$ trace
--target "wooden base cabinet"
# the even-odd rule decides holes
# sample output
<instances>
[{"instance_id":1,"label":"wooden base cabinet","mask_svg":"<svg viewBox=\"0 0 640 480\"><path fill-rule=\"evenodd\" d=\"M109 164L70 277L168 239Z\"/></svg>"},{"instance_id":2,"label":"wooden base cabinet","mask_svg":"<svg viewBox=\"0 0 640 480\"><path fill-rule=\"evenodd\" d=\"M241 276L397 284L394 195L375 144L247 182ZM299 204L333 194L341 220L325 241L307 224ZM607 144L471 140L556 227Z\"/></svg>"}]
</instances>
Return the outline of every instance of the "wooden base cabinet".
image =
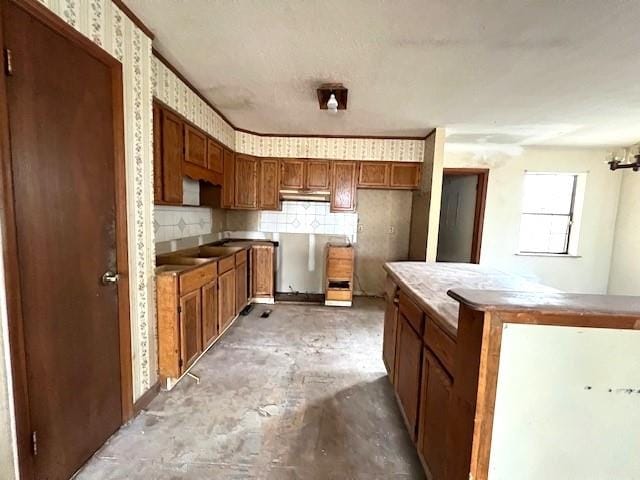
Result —
<instances>
[{"instance_id":1,"label":"wooden base cabinet","mask_svg":"<svg viewBox=\"0 0 640 480\"><path fill-rule=\"evenodd\" d=\"M206 350L215 340L219 334L218 325L218 283L216 278L202 287L201 293L202 297L201 301L202 305L202 336L203 350Z\"/></svg>"},{"instance_id":2,"label":"wooden base cabinet","mask_svg":"<svg viewBox=\"0 0 640 480\"><path fill-rule=\"evenodd\" d=\"M391 383L395 384L395 368L396 348L398 324L398 300L395 296L391 298L386 298L386 304L384 321L383 340L383 361L387 370Z\"/></svg>"},{"instance_id":3,"label":"wooden base cabinet","mask_svg":"<svg viewBox=\"0 0 640 480\"><path fill-rule=\"evenodd\" d=\"M236 253L235 283L236 281L236 314L240 313L248 303L248 270L247 253L245 249L244 251Z\"/></svg>"},{"instance_id":4,"label":"wooden base cabinet","mask_svg":"<svg viewBox=\"0 0 640 480\"><path fill-rule=\"evenodd\" d=\"M220 332L224 330L235 317L236 313L236 297L235 290L236 286L235 273L235 269L233 268L219 275L218 281L219 285L219 316L218 323Z\"/></svg>"},{"instance_id":5,"label":"wooden base cabinet","mask_svg":"<svg viewBox=\"0 0 640 480\"><path fill-rule=\"evenodd\" d=\"M202 321L201 312L201 290L196 290L180 297L179 321L180 337L180 359L181 373L188 369L198 357L202 351L201 325Z\"/></svg>"},{"instance_id":6,"label":"wooden base cabinet","mask_svg":"<svg viewBox=\"0 0 640 480\"><path fill-rule=\"evenodd\" d=\"M428 468L432 476L432 480L446 480L447 438L448 410L452 385L452 379L435 357L428 349L424 347L423 352L420 409L419 434L417 448L423 464Z\"/></svg>"},{"instance_id":7,"label":"wooden base cabinet","mask_svg":"<svg viewBox=\"0 0 640 480\"><path fill-rule=\"evenodd\" d=\"M251 295L254 301L266 300L271 301L274 299L275 291L274 272L275 250L274 244L260 244L251 246Z\"/></svg>"}]
</instances>

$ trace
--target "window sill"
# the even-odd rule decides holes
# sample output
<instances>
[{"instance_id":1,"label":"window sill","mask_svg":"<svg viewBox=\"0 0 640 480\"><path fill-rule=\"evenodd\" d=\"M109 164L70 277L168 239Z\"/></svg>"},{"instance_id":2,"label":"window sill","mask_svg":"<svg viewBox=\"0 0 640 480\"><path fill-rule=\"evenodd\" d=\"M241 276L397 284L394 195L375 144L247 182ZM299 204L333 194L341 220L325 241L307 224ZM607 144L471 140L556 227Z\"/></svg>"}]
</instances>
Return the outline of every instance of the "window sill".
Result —
<instances>
[{"instance_id":1,"label":"window sill","mask_svg":"<svg viewBox=\"0 0 640 480\"><path fill-rule=\"evenodd\" d=\"M543 253L534 253L518 252L514 254L517 256L522 256L545 257L568 258L582 258L582 255L566 254Z\"/></svg>"}]
</instances>

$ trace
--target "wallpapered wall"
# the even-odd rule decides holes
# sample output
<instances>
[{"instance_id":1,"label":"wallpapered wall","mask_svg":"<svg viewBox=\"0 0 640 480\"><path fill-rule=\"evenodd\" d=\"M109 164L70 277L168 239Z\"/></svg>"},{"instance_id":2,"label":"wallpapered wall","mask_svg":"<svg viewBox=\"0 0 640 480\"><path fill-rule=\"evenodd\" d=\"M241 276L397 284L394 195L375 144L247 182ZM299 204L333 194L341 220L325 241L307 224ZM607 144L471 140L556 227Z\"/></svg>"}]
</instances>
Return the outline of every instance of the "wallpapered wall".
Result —
<instances>
[{"instance_id":1,"label":"wallpapered wall","mask_svg":"<svg viewBox=\"0 0 640 480\"><path fill-rule=\"evenodd\" d=\"M123 63L127 211L129 246L129 264L133 365L133 390L135 400L155 383L157 375L154 275L155 253L152 224L153 208L152 133L151 40L138 28L110 0L40 0L46 7Z\"/></svg>"}]
</instances>

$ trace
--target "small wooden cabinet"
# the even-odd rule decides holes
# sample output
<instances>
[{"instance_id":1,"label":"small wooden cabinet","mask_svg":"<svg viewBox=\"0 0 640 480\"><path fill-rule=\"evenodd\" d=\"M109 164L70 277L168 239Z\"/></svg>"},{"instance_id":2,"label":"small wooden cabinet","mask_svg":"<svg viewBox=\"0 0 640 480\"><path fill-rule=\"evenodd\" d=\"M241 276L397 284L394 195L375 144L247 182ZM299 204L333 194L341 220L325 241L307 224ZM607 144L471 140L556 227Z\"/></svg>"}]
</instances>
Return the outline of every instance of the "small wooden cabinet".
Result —
<instances>
[{"instance_id":1,"label":"small wooden cabinet","mask_svg":"<svg viewBox=\"0 0 640 480\"><path fill-rule=\"evenodd\" d=\"M207 168L207 139L206 135L196 128L189 124L185 124L185 161L201 167Z\"/></svg>"},{"instance_id":2,"label":"small wooden cabinet","mask_svg":"<svg viewBox=\"0 0 640 480\"><path fill-rule=\"evenodd\" d=\"M357 167L357 162L351 161L334 161L332 167L332 172L330 210L333 212L352 212L356 210L356 189Z\"/></svg>"},{"instance_id":3,"label":"small wooden cabinet","mask_svg":"<svg viewBox=\"0 0 640 480\"><path fill-rule=\"evenodd\" d=\"M275 249L273 244L254 244L251 248L251 257L252 293L251 295L254 301L261 301L270 303L274 298L275 293L274 276Z\"/></svg>"},{"instance_id":4,"label":"small wooden cabinet","mask_svg":"<svg viewBox=\"0 0 640 480\"><path fill-rule=\"evenodd\" d=\"M247 251L243 250L235 254L235 271L236 293L236 300L235 313L239 314L248 303L248 272Z\"/></svg>"},{"instance_id":5,"label":"small wooden cabinet","mask_svg":"<svg viewBox=\"0 0 640 480\"><path fill-rule=\"evenodd\" d=\"M258 205L258 192L259 188L258 181L258 159L249 155L237 154L235 160L235 208L244 209L257 209Z\"/></svg>"},{"instance_id":6,"label":"small wooden cabinet","mask_svg":"<svg viewBox=\"0 0 640 480\"><path fill-rule=\"evenodd\" d=\"M222 198L222 204L223 208L233 208L235 204L235 152L225 148L223 154L223 175Z\"/></svg>"},{"instance_id":7,"label":"small wooden cabinet","mask_svg":"<svg viewBox=\"0 0 640 480\"><path fill-rule=\"evenodd\" d=\"M300 190L304 188L304 169L305 161L300 159L281 159L280 162L281 167L280 182L280 186L282 189L295 190Z\"/></svg>"},{"instance_id":8,"label":"small wooden cabinet","mask_svg":"<svg viewBox=\"0 0 640 480\"><path fill-rule=\"evenodd\" d=\"M421 163L399 162L395 162L390 164L389 184L389 188L398 189L414 189L419 187L421 179Z\"/></svg>"},{"instance_id":9,"label":"small wooden cabinet","mask_svg":"<svg viewBox=\"0 0 640 480\"><path fill-rule=\"evenodd\" d=\"M219 331L222 332L234 318L236 313L236 297L235 290L236 286L235 275L235 268L233 267L225 272L220 274L218 279L219 287L219 315L218 319Z\"/></svg>"},{"instance_id":10,"label":"small wooden cabinet","mask_svg":"<svg viewBox=\"0 0 640 480\"><path fill-rule=\"evenodd\" d=\"M429 466L433 480L447 480L446 470L447 452L448 414L450 397L452 386L452 379L434 355L428 349L424 347L423 355L420 408L419 435L417 445L419 453L424 463Z\"/></svg>"},{"instance_id":11,"label":"small wooden cabinet","mask_svg":"<svg viewBox=\"0 0 640 480\"><path fill-rule=\"evenodd\" d=\"M383 335L383 361L387 370L391 384L395 383L395 367L396 349L398 322L398 299L394 291L390 298L385 291L385 311Z\"/></svg>"},{"instance_id":12,"label":"small wooden cabinet","mask_svg":"<svg viewBox=\"0 0 640 480\"><path fill-rule=\"evenodd\" d=\"M359 162L358 188L385 188L389 186L389 175L390 165L386 162Z\"/></svg>"},{"instance_id":13,"label":"small wooden cabinet","mask_svg":"<svg viewBox=\"0 0 640 480\"><path fill-rule=\"evenodd\" d=\"M307 160L305 163L306 170L305 175L305 183L304 188L309 190L318 191L328 191L330 187L330 182L331 162L328 160Z\"/></svg>"},{"instance_id":14,"label":"small wooden cabinet","mask_svg":"<svg viewBox=\"0 0 640 480\"><path fill-rule=\"evenodd\" d=\"M182 171L182 166L184 150L184 126L182 120L177 116L167 110L163 110L162 115L161 136L162 144L161 161L162 167L161 171L162 179L162 201L167 203L182 204L183 200Z\"/></svg>"},{"instance_id":15,"label":"small wooden cabinet","mask_svg":"<svg viewBox=\"0 0 640 480\"><path fill-rule=\"evenodd\" d=\"M270 158L263 158L259 160L259 176L258 183L259 187L258 198L258 208L261 210L280 210L279 187L279 176L280 172L278 159Z\"/></svg>"},{"instance_id":16,"label":"small wooden cabinet","mask_svg":"<svg viewBox=\"0 0 640 480\"><path fill-rule=\"evenodd\" d=\"M180 352L181 373L189 368L202 351L201 326L201 290L198 289L180 297L179 321L180 327Z\"/></svg>"},{"instance_id":17,"label":"small wooden cabinet","mask_svg":"<svg viewBox=\"0 0 640 480\"><path fill-rule=\"evenodd\" d=\"M207 168L213 172L220 174L223 174L224 170L223 152L224 150L222 146L215 141L209 138L207 141Z\"/></svg>"},{"instance_id":18,"label":"small wooden cabinet","mask_svg":"<svg viewBox=\"0 0 640 480\"><path fill-rule=\"evenodd\" d=\"M202 338L203 350L210 346L217 337L219 332L218 329L218 288L217 279L214 279L204 285L201 290L202 310Z\"/></svg>"}]
</instances>

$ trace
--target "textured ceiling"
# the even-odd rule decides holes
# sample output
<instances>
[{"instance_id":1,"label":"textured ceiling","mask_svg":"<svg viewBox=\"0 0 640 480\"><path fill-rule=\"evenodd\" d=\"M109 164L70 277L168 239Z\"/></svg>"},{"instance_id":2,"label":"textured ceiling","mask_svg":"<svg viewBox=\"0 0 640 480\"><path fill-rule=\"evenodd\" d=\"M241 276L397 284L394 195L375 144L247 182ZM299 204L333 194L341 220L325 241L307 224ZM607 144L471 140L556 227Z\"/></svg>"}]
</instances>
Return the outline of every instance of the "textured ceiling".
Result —
<instances>
[{"instance_id":1,"label":"textured ceiling","mask_svg":"<svg viewBox=\"0 0 640 480\"><path fill-rule=\"evenodd\" d=\"M306 1L248 0L126 0L127 5L155 32L154 46L238 127L264 133L410 136L424 135L434 126L448 127L448 142L502 144L626 145L640 140L640 39L637 20L640 16L640 1L615 0L403 0L310 0ZM318 108L315 88L325 82L343 82L349 89L348 110L333 115Z\"/></svg>"}]
</instances>

